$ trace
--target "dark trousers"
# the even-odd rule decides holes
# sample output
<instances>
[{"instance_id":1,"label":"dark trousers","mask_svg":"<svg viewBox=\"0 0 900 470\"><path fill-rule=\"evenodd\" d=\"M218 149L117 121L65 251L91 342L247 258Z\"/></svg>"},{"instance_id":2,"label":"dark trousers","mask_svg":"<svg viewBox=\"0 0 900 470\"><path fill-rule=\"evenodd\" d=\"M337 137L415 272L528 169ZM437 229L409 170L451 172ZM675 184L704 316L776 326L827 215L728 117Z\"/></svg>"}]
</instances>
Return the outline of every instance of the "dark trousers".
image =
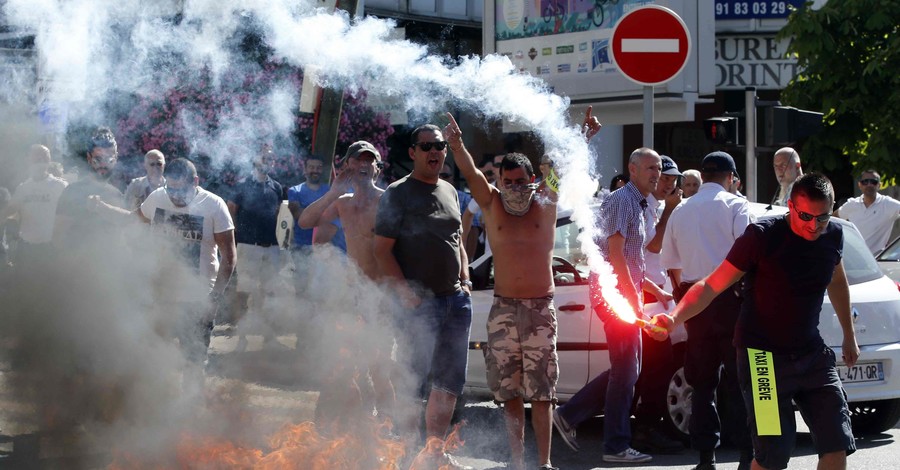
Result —
<instances>
[{"instance_id":1,"label":"dark trousers","mask_svg":"<svg viewBox=\"0 0 900 470\"><path fill-rule=\"evenodd\" d=\"M687 382L693 387L691 418L689 428L692 448L699 451L713 451L720 441L722 422L727 427L734 444L741 449L749 449L751 445L748 431L746 410L743 403L737 379L735 349L732 344L734 329L741 302L732 289L728 289L717 297L704 311L686 323L688 336L685 360L685 374ZM716 391L720 381L720 369L727 401L723 402L727 415L720 416L716 403Z\"/></svg>"}]
</instances>

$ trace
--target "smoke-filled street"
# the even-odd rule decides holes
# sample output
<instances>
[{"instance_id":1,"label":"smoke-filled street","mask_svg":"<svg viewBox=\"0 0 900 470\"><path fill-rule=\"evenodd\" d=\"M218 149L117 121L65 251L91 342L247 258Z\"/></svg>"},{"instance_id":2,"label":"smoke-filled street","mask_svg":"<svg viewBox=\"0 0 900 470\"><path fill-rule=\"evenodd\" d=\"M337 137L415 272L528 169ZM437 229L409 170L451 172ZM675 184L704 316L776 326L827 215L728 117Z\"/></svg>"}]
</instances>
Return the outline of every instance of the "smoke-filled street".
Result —
<instances>
[{"instance_id":1,"label":"smoke-filled street","mask_svg":"<svg viewBox=\"0 0 900 470\"><path fill-rule=\"evenodd\" d=\"M294 360L298 352L293 347L296 340L295 336L281 336L277 340L285 346L282 350L268 351L263 349L262 336L251 335L245 352L236 352L237 339L224 334L228 332L220 328L212 342L210 387L222 391L221 402L240 399L242 416L232 416L231 425L273 433L286 423L298 424L312 419L318 393L314 384L297 378L305 376L302 363ZM0 468L18 469L27 468L106 468L112 457L107 448L86 442L75 449L65 446L67 437L34 435L39 418L16 397L11 395L8 383L11 363L4 363L0 372L3 381L0 385L0 451L9 452L15 442L16 451L0 459ZM501 410L491 402L478 397L470 397L460 416L466 421L461 432L465 443L458 452L461 462L483 470L506 468L507 460ZM577 470L615 467L601 462L602 418L598 417L585 424L580 431L581 452L576 453L569 450L557 435L553 438L554 460L562 468ZM900 455L900 451L894 443L900 436L900 428L896 427L886 433L858 440L859 451L849 459L849 467L856 468L891 469ZM814 468L816 459L809 434L801 422L801 432L794 455L792 468ZM640 467L677 470L693 468L692 457L688 451L678 455L656 455L653 464ZM737 450L728 449L721 453L719 467L731 470L737 467ZM531 454L534 450L531 445L527 450Z\"/></svg>"}]
</instances>

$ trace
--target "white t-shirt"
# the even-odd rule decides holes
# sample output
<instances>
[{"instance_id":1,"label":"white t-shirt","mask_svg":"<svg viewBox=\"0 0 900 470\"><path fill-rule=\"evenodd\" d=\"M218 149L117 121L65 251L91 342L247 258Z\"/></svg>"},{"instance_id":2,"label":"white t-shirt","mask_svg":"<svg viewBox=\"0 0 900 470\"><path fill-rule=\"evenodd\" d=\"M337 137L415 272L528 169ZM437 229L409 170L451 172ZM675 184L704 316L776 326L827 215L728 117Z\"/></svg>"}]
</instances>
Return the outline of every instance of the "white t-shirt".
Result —
<instances>
[{"instance_id":1,"label":"white t-shirt","mask_svg":"<svg viewBox=\"0 0 900 470\"><path fill-rule=\"evenodd\" d=\"M853 223L863 236L868 247L873 254L878 251L884 249L888 242L891 234L894 222L900 215L900 202L888 196L881 194L876 194L875 202L867 208L864 203L863 196L848 199L838 210L839 216Z\"/></svg>"},{"instance_id":2,"label":"white t-shirt","mask_svg":"<svg viewBox=\"0 0 900 470\"><path fill-rule=\"evenodd\" d=\"M214 285L219 266L217 246L213 234L234 230L234 225L226 204L222 198L210 192L198 187L198 193L186 207L176 207L169 198L164 188L160 188L152 192L143 203L140 209L143 215L150 220L151 225L161 227L165 233L170 234L185 242L183 253L187 258L191 266L197 268L199 274L210 281L209 285L210 291Z\"/></svg>"},{"instance_id":3,"label":"white t-shirt","mask_svg":"<svg viewBox=\"0 0 900 470\"><path fill-rule=\"evenodd\" d=\"M20 236L25 242L35 244L52 242L58 200L68 183L61 179L51 175L40 181L29 179L19 185L15 191L12 200L14 206L18 208L20 220Z\"/></svg>"}]
</instances>

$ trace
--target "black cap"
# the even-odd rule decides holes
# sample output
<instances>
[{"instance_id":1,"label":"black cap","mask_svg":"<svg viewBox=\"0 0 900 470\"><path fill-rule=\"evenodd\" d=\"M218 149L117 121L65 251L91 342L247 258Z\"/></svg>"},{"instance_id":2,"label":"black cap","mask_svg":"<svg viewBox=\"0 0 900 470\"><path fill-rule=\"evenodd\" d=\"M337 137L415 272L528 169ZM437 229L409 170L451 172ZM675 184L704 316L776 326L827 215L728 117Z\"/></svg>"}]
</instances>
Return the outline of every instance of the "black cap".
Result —
<instances>
[{"instance_id":1,"label":"black cap","mask_svg":"<svg viewBox=\"0 0 900 470\"><path fill-rule=\"evenodd\" d=\"M701 166L701 172L732 172L735 176L739 176L732 156L725 152L721 151L715 151L705 156L702 161Z\"/></svg>"},{"instance_id":2,"label":"black cap","mask_svg":"<svg viewBox=\"0 0 900 470\"><path fill-rule=\"evenodd\" d=\"M665 155L661 155L661 165L662 169L661 173L666 175L677 176L682 176L682 174L679 170L677 165L672 158Z\"/></svg>"}]
</instances>

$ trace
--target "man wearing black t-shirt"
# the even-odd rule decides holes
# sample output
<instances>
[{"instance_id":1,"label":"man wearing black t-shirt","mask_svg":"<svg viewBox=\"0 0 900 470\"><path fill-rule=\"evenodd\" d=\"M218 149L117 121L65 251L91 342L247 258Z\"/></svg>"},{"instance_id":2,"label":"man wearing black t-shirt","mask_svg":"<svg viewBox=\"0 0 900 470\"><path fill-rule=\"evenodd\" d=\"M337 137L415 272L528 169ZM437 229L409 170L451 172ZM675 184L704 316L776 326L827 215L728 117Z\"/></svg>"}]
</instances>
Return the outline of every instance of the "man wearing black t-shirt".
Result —
<instances>
[{"instance_id":1,"label":"man wearing black t-shirt","mask_svg":"<svg viewBox=\"0 0 900 470\"><path fill-rule=\"evenodd\" d=\"M417 399L427 399L425 418L427 437L445 439L457 398L462 393L465 380L472 312L467 257L461 242L461 219L456 189L449 183L438 178L447 154L447 143L440 128L433 125L423 125L412 132L409 153L414 164L412 173L390 185L383 194L377 207L374 248L376 260L383 277L393 285L405 310L397 319L398 363L403 370L395 383L398 406L399 422L401 433L414 439L421 417ZM452 468L459 468L448 455L443 463Z\"/></svg>"},{"instance_id":2,"label":"man wearing black t-shirt","mask_svg":"<svg viewBox=\"0 0 900 470\"><path fill-rule=\"evenodd\" d=\"M235 225L235 238L239 270L238 275L237 290L248 294L247 307L250 318L258 317L263 323L263 335L267 344L275 344L275 333L271 318L273 314L271 306L266 305L266 300L275 294L273 280L281 270L282 264L281 252L276 237L277 216L282 202L285 198L282 186L268 175L273 157L271 147L263 146L259 154L254 158L252 175L236 187L227 204ZM239 338L239 349L243 349L247 344L243 333Z\"/></svg>"},{"instance_id":3,"label":"man wearing black t-shirt","mask_svg":"<svg viewBox=\"0 0 900 470\"><path fill-rule=\"evenodd\" d=\"M783 217L752 224L737 240L724 261L714 272L691 288L670 316L662 314L652 320L669 331L699 313L719 294L745 276L744 300L735 331L734 344L737 349L737 370L753 438L754 454L753 468L781 469L787 467L796 431L792 401L796 403L809 427L820 458L819 468L846 468L846 456L855 451L846 398L836 371L834 351L825 345L818 330L821 307L826 289L843 331L842 356L845 364L852 367L860 356L851 315L848 284L842 261L843 235L841 225L829 222L835 194L830 181L820 174L809 173L794 182L788 203L789 212Z\"/></svg>"}]
</instances>

